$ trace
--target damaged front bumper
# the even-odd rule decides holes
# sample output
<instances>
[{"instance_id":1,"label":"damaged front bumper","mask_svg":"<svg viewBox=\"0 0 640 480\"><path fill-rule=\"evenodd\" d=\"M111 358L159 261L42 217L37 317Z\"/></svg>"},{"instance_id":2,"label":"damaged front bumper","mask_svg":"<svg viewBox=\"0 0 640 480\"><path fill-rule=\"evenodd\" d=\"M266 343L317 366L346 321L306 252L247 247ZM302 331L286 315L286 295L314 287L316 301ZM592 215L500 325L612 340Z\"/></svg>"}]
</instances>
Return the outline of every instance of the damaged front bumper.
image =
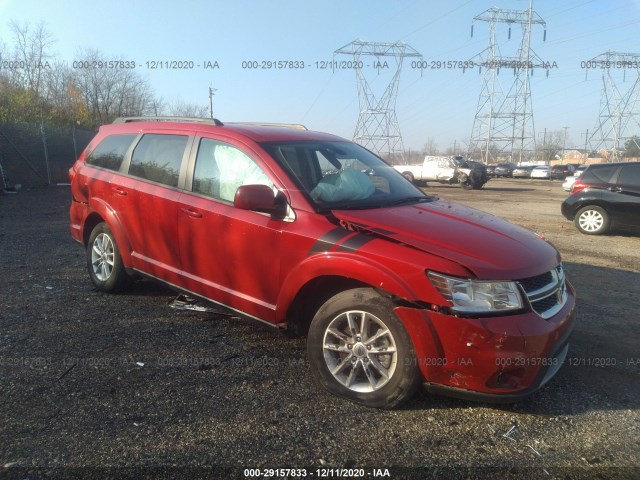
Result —
<instances>
[{"instance_id":1,"label":"damaged front bumper","mask_svg":"<svg viewBox=\"0 0 640 480\"><path fill-rule=\"evenodd\" d=\"M431 392L469 400L496 403L515 402L532 394L550 380L562 366L568 353L569 341L574 326L575 310L575 295L572 287L568 285L566 303L554 316L545 320L533 311L515 315L481 318L462 318L435 312L407 307L399 307L394 310L405 326L413 341L416 357L404 361L415 361L421 372L425 388Z\"/></svg>"}]
</instances>

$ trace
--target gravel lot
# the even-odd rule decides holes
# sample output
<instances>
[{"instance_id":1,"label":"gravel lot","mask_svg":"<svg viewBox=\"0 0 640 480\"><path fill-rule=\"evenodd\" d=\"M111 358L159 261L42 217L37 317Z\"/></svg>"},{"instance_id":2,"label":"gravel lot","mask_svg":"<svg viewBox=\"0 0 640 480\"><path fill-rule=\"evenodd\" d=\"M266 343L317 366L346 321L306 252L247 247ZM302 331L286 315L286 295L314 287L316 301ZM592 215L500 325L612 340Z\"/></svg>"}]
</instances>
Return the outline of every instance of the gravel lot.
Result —
<instances>
[{"instance_id":1,"label":"gravel lot","mask_svg":"<svg viewBox=\"0 0 640 480\"><path fill-rule=\"evenodd\" d=\"M251 478L243 468L307 468L307 477L356 478L330 468L364 469L364 477L373 478L389 469L389 478L486 478L567 479L572 478L640 479L640 338L637 313L640 307L640 237L622 233L598 238L582 235L560 215L559 206L565 195L557 181L493 180L478 192L446 186L428 186L427 191L504 217L541 233L560 249L568 276L578 291L578 320L567 363L547 386L531 398L512 406L494 406L431 396L422 391L404 408L393 411L372 410L335 398L315 385L309 376L304 339L291 339L259 325L219 314L180 311L167 307L173 293L149 282L137 282L127 294L103 295L93 290L85 268L83 249L68 234L69 187L55 187L0 197L0 478L185 478ZM286 472L266 472L279 479Z\"/></svg>"}]
</instances>

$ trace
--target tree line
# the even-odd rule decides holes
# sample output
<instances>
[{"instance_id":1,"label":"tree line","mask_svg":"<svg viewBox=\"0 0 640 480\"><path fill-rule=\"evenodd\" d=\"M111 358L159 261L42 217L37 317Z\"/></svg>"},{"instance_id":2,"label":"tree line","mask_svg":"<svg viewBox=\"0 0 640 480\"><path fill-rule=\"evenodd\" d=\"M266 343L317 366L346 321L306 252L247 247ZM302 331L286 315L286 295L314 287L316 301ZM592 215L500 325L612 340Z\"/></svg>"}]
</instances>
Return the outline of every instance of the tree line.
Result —
<instances>
[{"instance_id":1,"label":"tree line","mask_svg":"<svg viewBox=\"0 0 640 480\"><path fill-rule=\"evenodd\" d=\"M204 117L209 115L207 106L191 104L178 100L168 101L156 96L148 80L133 69L121 68L101 68L103 58L116 62L125 61L122 57L106 55L94 48L83 48L78 50L75 63L83 68L74 68L58 58L52 51L56 41L44 24L33 25L10 22L8 31L10 36L8 45L0 38L0 121L29 122L42 122L62 126L75 125L82 128L94 128L122 116L169 115Z\"/></svg>"}]
</instances>

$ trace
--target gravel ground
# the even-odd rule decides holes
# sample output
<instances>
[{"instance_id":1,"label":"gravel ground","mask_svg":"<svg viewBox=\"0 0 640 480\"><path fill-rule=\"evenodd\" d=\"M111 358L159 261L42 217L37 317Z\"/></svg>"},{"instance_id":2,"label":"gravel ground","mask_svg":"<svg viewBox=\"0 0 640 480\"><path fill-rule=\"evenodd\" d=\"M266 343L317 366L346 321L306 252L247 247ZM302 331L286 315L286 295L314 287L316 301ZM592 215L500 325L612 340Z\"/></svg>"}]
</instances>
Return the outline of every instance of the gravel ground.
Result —
<instances>
[{"instance_id":1,"label":"gravel ground","mask_svg":"<svg viewBox=\"0 0 640 480\"><path fill-rule=\"evenodd\" d=\"M426 191L497 214L541 233L561 250L568 275L578 291L578 319L567 363L547 386L524 402L501 407L432 396L421 390L405 407L391 412L368 409L331 396L310 380L303 339L291 339L260 325L221 314L180 311L167 307L173 292L143 280L123 295L103 295L93 289L85 269L84 252L68 235L69 188L56 187L0 197L0 478L257 478L248 469L300 469L288 477L355 478L361 471L369 478L482 478L571 479L575 478L640 479L640 362L638 318L640 303L640 238L625 233L596 238L582 235L558 211L565 194L557 181L493 180L481 191L464 191L450 186L429 186ZM288 472L262 471L272 478L284 478ZM357 469L347 473L336 468Z\"/></svg>"}]
</instances>

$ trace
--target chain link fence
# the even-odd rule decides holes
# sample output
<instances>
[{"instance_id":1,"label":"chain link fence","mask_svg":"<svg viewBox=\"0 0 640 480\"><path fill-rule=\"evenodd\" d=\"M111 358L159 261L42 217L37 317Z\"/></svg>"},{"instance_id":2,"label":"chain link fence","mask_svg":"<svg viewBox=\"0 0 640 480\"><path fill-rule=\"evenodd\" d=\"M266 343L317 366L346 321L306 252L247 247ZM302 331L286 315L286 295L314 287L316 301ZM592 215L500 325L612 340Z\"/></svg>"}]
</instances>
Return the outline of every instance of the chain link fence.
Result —
<instances>
[{"instance_id":1,"label":"chain link fence","mask_svg":"<svg viewBox=\"0 0 640 480\"><path fill-rule=\"evenodd\" d=\"M68 172L78 156L97 132L70 127L60 127L43 124L0 122L0 174L0 188L12 188L19 184L25 187L36 187L68 182Z\"/></svg>"}]
</instances>

